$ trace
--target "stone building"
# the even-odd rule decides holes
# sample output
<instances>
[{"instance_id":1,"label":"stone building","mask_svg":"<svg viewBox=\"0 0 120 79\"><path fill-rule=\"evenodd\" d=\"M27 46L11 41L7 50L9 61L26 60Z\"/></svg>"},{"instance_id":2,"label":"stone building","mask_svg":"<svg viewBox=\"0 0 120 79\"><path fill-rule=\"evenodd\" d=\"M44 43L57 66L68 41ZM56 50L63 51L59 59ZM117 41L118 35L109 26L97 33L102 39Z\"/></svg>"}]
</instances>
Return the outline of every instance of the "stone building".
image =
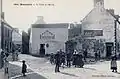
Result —
<instances>
[{"instance_id":1,"label":"stone building","mask_svg":"<svg viewBox=\"0 0 120 79\"><path fill-rule=\"evenodd\" d=\"M4 49L8 51L10 53L12 50L12 35L13 27L8 24L5 20L4 17L4 13L2 14L1 23L1 27L0 25L1 31L0 29L1 37L1 49L3 50Z\"/></svg>"},{"instance_id":2,"label":"stone building","mask_svg":"<svg viewBox=\"0 0 120 79\"><path fill-rule=\"evenodd\" d=\"M68 39L68 25L70 24L66 23L61 23L49 24L45 24L44 19L43 21L43 17L38 17L38 19L36 23L34 24L32 24L30 37L30 44L29 42L30 46L30 53L34 55L41 55L53 53L56 53L57 50L62 49L64 52L65 50L65 43Z\"/></svg>"},{"instance_id":3,"label":"stone building","mask_svg":"<svg viewBox=\"0 0 120 79\"><path fill-rule=\"evenodd\" d=\"M112 51L114 51L115 41L115 20L119 19L119 16L114 14L114 9L105 9L104 6L104 0L94 0L94 7L85 17L81 22L82 22L82 28L83 32L82 32L84 36L84 41L83 48L88 50L88 53L93 56L95 54L92 52L97 52L97 50L100 50L101 51L100 55L103 57L108 57L112 55ZM119 41L118 37L119 35L118 31L119 32L120 32L118 26L117 29L117 41Z\"/></svg>"},{"instance_id":4,"label":"stone building","mask_svg":"<svg viewBox=\"0 0 120 79\"><path fill-rule=\"evenodd\" d=\"M4 13L3 13L1 14L0 15L1 15L0 22L1 20L0 26L0 67L1 69L4 65L4 63L2 63L3 61L2 62L3 58L1 56L2 55L1 52L3 50L7 51L7 53L11 53L12 51L12 34L13 28L5 21L4 17Z\"/></svg>"}]
</instances>

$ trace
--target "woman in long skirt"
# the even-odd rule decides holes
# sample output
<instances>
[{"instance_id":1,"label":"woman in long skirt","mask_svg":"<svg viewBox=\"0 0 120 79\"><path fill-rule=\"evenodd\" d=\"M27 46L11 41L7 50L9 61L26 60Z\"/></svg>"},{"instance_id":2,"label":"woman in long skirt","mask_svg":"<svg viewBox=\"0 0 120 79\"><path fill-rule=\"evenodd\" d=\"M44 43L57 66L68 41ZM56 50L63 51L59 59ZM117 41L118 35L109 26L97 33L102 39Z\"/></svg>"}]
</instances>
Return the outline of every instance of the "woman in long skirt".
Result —
<instances>
[{"instance_id":1,"label":"woman in long skirt","mask_svg":"<svg viewBox=\"0 0 120 79\"><path fill-rule=\"evenodd\" d=\"M117 64L116 59L117 61L116 57L112 57L111 64L111 68L113 73L114 71L117 72Z\"/></svg>"}]
</instances>

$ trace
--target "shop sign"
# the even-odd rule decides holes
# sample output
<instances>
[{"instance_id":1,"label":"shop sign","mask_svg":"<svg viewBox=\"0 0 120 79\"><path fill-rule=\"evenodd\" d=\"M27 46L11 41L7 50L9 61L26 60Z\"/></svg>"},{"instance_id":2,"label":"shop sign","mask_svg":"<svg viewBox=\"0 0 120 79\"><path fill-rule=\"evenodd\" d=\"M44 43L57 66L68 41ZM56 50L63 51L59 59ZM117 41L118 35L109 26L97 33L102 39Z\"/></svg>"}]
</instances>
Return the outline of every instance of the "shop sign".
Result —
<instances>
[{"instance_id":1,"label":"shop sign","mask_svg":"<svg viewBox=\"0 0 120 79\"><path fill-rule=\"evenodd\" d=\"M40 35L40 39L55 39L55 35L49 31L47 30L41 34Z\"/></svg>"},{"instance_id":2,"label":"shop sign","mask_svg":"<svg viewBox=\"0 0 120 79\"><path fill-rule=\"evenodd\" d=\"M84 36L90 37L99 36L103 36L103 30L84 30Z\"/></svg>"}]
</instances>

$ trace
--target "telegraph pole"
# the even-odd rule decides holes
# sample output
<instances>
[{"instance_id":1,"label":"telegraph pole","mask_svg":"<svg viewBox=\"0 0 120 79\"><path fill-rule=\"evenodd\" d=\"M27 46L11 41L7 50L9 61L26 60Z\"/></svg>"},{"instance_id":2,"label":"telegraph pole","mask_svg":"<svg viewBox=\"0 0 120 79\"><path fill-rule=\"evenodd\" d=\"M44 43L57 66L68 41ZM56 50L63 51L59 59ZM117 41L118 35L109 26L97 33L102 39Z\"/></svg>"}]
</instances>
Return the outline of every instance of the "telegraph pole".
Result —
<instances>
[{"instance_id":1,"label":"telegraph pole","mask_svg":"<svg viewBox=\"0 0 120 79\"><path fill-rule=\"evenodd\" d=\"M1 5L0 3L1 7L0 5L1 9L1 12L0 13L1 19L0 17L1 21L1 29L0 30L1 34L1 38L0 39L1 39L0 43L1 41L1 48L3 52L4 48L3 37L3 34L4 30L3 32L4 24L3 23L4 19L3 6L3 0L1 0ZM3 58L4 62L4 70L5 76L4 77L5 79L9 79L8 72L8 67L7 67L9 62L7 62L7 58L5 52L6 54L5 50L4 53L5 57Z\"/></svg>"},{"instance_id":2,"label":"telegraph pole","mask_svg":"<svg viewBox=\"0 0 120 79\"><path fill-rule=\"evenodd\" d=\"M0 35L1 33L0 37L1 35L0 39L2 40L2 30L1 30L3 25L2 22L2 0L0 0L0 33L1 31ZM0 52L0 58L1 56L0 61L0 68L3 68L3 62L2 64L3 60L3 59L1 55L2 55L1 52L2 54L2 50ZM0 40L0 49L2 49L2 43Z\"/></svg>"},{"instance_id":3,"label":"telegraph pole","mask_svg":"<svg viewBox=\"0 0 120 79\"><path fill-rule=\"evenodd\" d=\"M119 18L118 20L117 17L115 21L114 19L114 23L115 33L115 57L117 54L117 23L120 24Z\"/></svg>"},{"instance_id":4,"label":"telegraph pole","mask_svg":"<svg viewBox=\"0 0 120 79\"><path fill-rule=\"evenodd\" d=\"M1 14L2 12L2 0L1 1Z\"/></svg>"},{"instance_id":5,"label":"telegraph pole","mask_svg":"<svg viewBox=\"0 0 120 79\"><path fill-rule=\"evenodd\" d=\"M117 53L117 21L115 20L114 22L115 26L114 24L115 31L114 35L115 33L115 42L114 40L115 44L115 48L114 46L115 54L116 57Z\"/></svg>"}]
</instances>

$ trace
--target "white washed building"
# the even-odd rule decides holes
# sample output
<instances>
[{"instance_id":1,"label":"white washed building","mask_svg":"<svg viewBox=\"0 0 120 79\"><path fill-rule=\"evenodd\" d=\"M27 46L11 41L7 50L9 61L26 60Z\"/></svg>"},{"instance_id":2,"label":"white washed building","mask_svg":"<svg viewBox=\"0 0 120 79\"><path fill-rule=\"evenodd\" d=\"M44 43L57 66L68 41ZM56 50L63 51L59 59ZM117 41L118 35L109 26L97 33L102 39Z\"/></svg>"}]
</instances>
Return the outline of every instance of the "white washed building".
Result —
<instances>
[{"instance_id":1,"label":"white washed building","mask_svg":"<svg viewBox=\"0 0 120 79\"><path fill-rule=\"evenodd\" d=\"M30 48L29 46L30 50L30 53L34 55L39 55L40 53L40 49L45 49L45 54L56 53L57 50L61 49L65 51L65 43L68 39L68 23L64 23L48 24L42 23L43 21L44 23L43 18L44 17L39 17L39 19L36 24L32 24L30 38ZM41 22L38 21L41 21Z\"/></svg>"},{"instance_id":2,"label":"white washed building","mask_svg":"<svg viewBox=\"0 0 120 79\"><path fill-rule=\"evenodd\" d=\"M113 9L109 9L109 10L104 8L104 0L94 0L94 7L85 18L81 21L82 23L82 27L84 38L84 42L87 43L88 46L82 46L87 48L89 53L92 55L94 55L95 47L97 47L97 45L99 49L102 50L101 53L102 57L106 57L110 55L111 54L114 47L115 37L114 35L115 29L114 27L115 25L114 21L119 18L118 16L114 14L114 10ZM97 44L98 42L102 44L101 45ZM117 33L117 37L118 35L120 33ZM118 28L117 29L119 32ZM119 42L119 39L118 40ZM95 45L96 43L96 46Z\"/></svg>"}]
</instances>

